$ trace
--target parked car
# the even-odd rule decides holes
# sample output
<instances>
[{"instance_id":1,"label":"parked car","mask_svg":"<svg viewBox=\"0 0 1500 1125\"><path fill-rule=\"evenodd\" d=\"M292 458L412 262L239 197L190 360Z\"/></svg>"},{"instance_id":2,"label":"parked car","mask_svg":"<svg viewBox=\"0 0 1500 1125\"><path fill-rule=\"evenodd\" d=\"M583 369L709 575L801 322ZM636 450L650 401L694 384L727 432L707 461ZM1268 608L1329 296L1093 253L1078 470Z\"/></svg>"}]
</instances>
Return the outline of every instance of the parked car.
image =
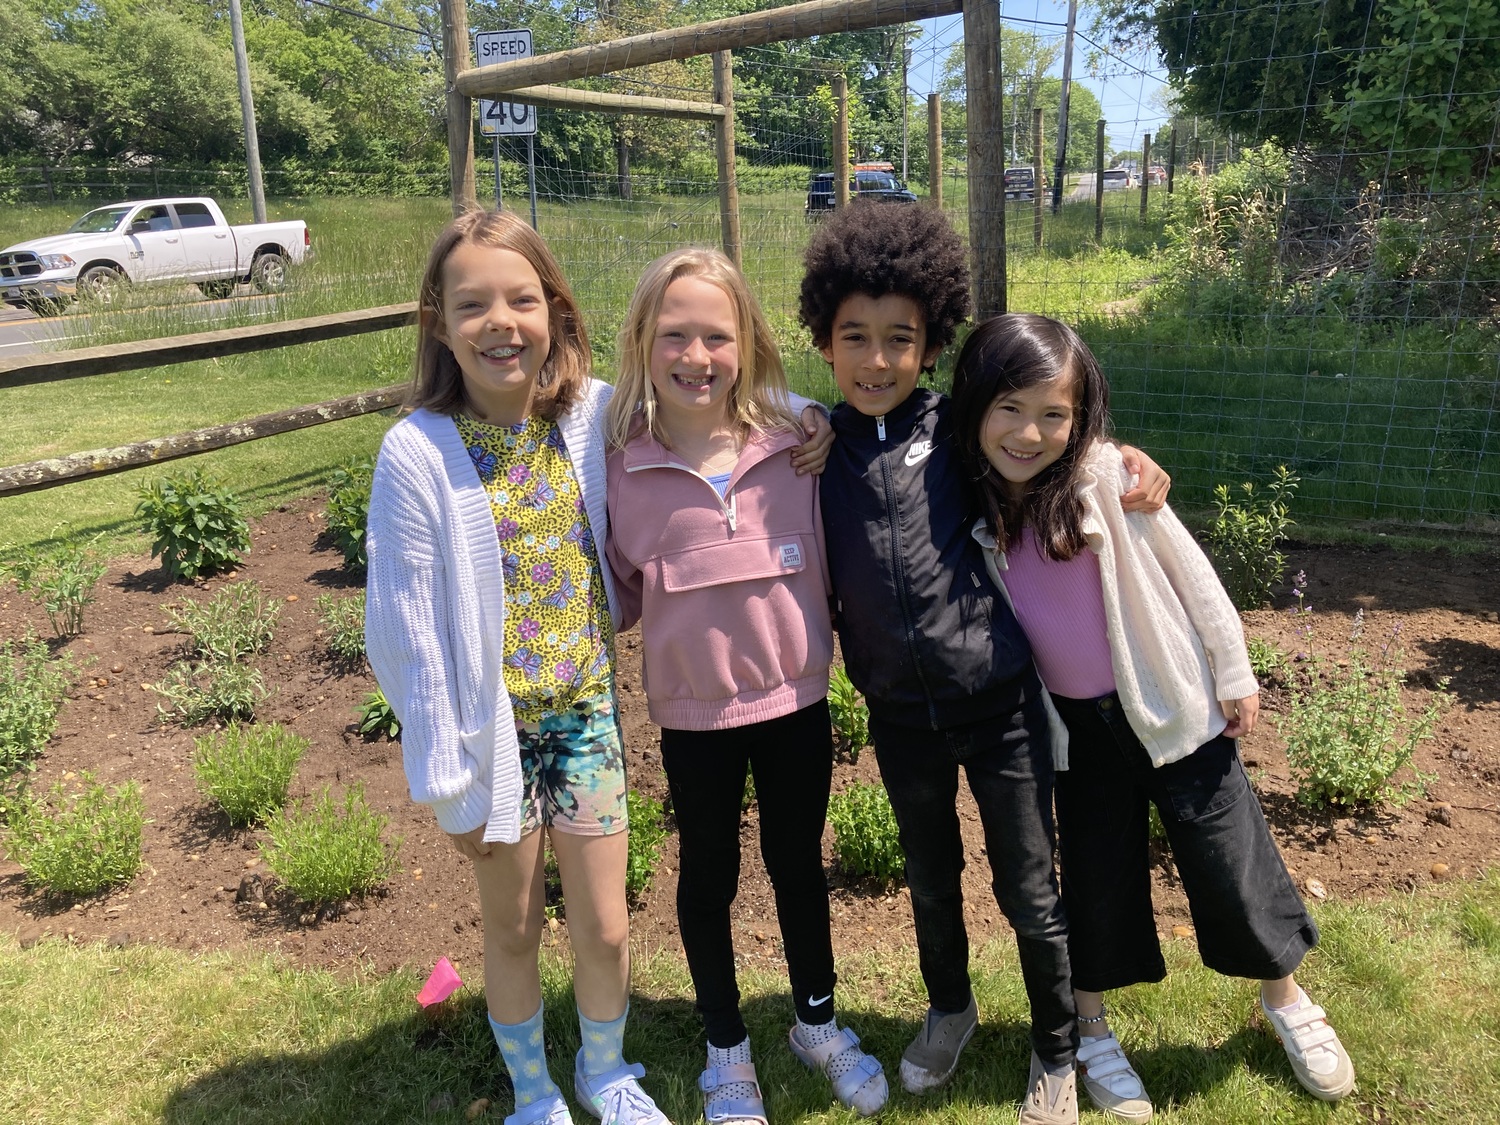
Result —
<instances>
[{"instance_id":1,"label":"parked car","mask_svg":"<svg viewBox=\"0 0 1500 1125\"><path fill-rule=\"evenodd\" d=\"M1035 178L1035 169L1031 166L1014 166L1004 169L1004 192L1006 200L1032 201L1038 190ZM1045 176L1039 190L1045 192L1047 187Z\"/></svg>"},{"instance_id":2,"label":"parked car","mask_svg":"<svg viewBox=\"0 0 1500 1125\"><path fill-rule=\"evenodd\" d=\"M914 202L919 198L895 176L893 165L882 162L855 165L851 175L849 187L852 196L874 199L885 202ZM810 217L833 211L835 205L834 172L820 172L811 174L804 212Z\"/></svg>"},{"instance_id":3,"label":"parked car","mask_svg":"<svg viewBox=\"0 0 1500 1125\"><path fill-rule=\"evenodd\" d=\"M1149 184L1152 186L1162 186L1166 184L1167 180L1167 175L1165 167L1161 165L1153 165L1148 168Z\"/></svg>"},{"instance_id":4,"label":"parked car","mask_svg":"<svg viewBox=\"0 0 1500 1125\"><path fill-rule=\"evenodd\" d=\"M1132 173L1129 169L1121 167L1107 169L1103 174L1103 191L1126 190L1138 186Z\"/></svg>"},{"instance_id":5,"label":"parked car","mask_svg":"<svg viewBox=\"0 0 1500 1125\"><path fill-rule=\"evenodd\" d=\"M304 221L291 221L230 226L216 202L204 196L116 203L87 212L63 234L25 241L0 251L0 297L6 304L29 307L41 313L56 312L74 299L86 297L107 304L122 283L189 282L197 285L209 297L228 296L239 282L248 282L262 293L283 288L289 265L301 264L312 254L310 233Z\"/></svg>"}]
</instances>

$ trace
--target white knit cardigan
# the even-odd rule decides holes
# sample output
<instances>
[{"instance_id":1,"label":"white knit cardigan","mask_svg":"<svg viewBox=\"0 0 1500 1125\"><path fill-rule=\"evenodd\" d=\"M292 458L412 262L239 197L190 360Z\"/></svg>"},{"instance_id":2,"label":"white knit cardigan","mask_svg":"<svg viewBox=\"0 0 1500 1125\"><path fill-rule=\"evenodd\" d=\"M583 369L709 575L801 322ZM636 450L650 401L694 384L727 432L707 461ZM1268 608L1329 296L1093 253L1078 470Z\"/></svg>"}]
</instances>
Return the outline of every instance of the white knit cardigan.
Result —
<instances>
[{"instance_id":1,"label":"white knit cardigan","mask_svg":"<svg viewBox=\"0 0 1500 1125\"><path fill-rule=\"evenodd\" d=\"M367 527L368 576L366 618L367 655L373 671L402 726L403 760L413 799L431 806L443 831L456 835L484 825L484 841L519 841L522 786L518 741L509 696L504 684L504 588L500 549L489 498L451 417L419 409L393 426L384 439L374 476ZM612 386L590 379L581 401L558 420L598 546L610 612L618 625L619 611L612 576L601 555L607 532L606 464L603 425Z\"/></svg>"},{"instance_id":2,"label":"white knit cardigan","mask_svg":"<svg viewBox=\"0 0 1500 1125\"><path fill-rule=\"evenodd\" d=\"M1078 494L1084 505L1083 531L1089 548L1098 556L1112 667L1121 704L1132 729L1158 767L1185 757L1223 732L1227 723L1217 702L1247 698L1260 690L1249 663L1240 618L1200 546L1167 506L1152 514L1124 512L1119 498L1132 484L1117 446L1097 442L1080 465ZM973 533L990 550L997 582L1007 564L981 520Z\"/></svg>"}]
</instances>

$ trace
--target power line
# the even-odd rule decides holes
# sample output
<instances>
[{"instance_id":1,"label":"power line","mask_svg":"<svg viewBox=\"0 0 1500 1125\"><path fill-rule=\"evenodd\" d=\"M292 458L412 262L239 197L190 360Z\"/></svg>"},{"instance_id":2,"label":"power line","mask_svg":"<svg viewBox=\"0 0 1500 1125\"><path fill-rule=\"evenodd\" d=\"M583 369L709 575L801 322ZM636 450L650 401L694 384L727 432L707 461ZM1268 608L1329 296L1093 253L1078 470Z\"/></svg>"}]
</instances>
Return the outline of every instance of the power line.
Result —
<instances>
[{"instance_id":1,"label":"power line","mask_svg":"<svg viewBox=\"0 0 1500 1125\"><path fill-rule=\"evenodd\" d=\"M423 37L431 41L435 41L435 36L425 29L408 27L362 11L341 6L331 3L326 0L302 0L302 2L316 5L337 12L383 25L398 30Z\"/></svg>"}]
</instances>

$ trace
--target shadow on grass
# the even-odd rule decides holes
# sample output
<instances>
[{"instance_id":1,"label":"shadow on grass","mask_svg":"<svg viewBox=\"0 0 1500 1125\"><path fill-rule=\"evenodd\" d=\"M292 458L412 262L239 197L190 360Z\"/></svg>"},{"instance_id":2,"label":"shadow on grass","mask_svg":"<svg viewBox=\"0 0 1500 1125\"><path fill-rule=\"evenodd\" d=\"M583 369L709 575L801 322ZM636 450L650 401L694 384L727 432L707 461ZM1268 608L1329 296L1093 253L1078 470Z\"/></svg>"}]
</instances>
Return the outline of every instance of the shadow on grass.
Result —
<instances>
[{"instance_id":1,"label":"shadow on grass","mask_svg":"<svg viewBox=\"0 0 1500 1125\"><path fill-rule=\"evenodd\" d=\"M275 1122L461 1122L478 1098L492 1103L480 1120L499 1120L512 1109L512 1090L486 1022L484 1004L476 989L456 1000L406 1019L386 1022L362 1037L307 1051L240 1059L197 1077L168 1097L161 1119L174 1125ZM893 1093L888 1111L897 1119L1010 1121L1024 1092L1030 1049L1027 1027L1011 1019L983 1022L952 1081L943 1090L919 1098L901 1090L897 1073L901 1052L916 1031L921 1013L914 1009L906 1019L862 1010L847 1014L864 1047L884 1062ZM704 1059L700 1023L687 997L653 998L633 997L625 1055L646 1065L645 1087L673 1122L701 1121L701 1103L696 1084ZM1296 1086L1278 1043L1269 1035L1247 1027L1213 1048L1170 1043L1131 1050L1132 1058L1160 1107L1190 1102L1247 1068L1294 1095ZM742 1008L755 1048L758 1073L770 1118L784 1123L810 1118L857 1121L855 1114L832 1107L828 1083L798 1062L783 1045L795 1015L788 995L774 994L749 998ZM570 993L549 990L545 1021L551 1074L572 1101L571 1063L580 1043ZM590 1118L574 1105L574 1119L582 1123Z\"/></svg>"}]
</instances>

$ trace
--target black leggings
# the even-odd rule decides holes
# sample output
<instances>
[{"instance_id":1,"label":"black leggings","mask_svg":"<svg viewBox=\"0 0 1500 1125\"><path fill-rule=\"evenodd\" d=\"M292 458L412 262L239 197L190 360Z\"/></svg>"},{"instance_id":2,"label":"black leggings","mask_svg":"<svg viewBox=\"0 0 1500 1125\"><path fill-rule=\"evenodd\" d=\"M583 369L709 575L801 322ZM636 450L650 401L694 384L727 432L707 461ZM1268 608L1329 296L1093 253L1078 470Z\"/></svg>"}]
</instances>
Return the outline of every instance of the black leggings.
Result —
<instances>
[{"instance_id":1,"label":"black leggings","mask_svg":"<svg viewBox=\"0 0 1500 1125\"><path fill-rule=\"evenodd\" d=\"M823 1023L833 1018L834 973L827 884L822 861L822 842L832 774L832 742L828 706L825 699L792 714L743 727L712 731L662 730L662 753L679 833L680 858L677 909L683 943L709 1042L720 1048L733 1047L748 1036L739 1008L730 913L739 882L741 807L748 767L754 778L759 811L761 853L773 887L797 1016L806 1023Z\"/></svg>"}]
</instances>

